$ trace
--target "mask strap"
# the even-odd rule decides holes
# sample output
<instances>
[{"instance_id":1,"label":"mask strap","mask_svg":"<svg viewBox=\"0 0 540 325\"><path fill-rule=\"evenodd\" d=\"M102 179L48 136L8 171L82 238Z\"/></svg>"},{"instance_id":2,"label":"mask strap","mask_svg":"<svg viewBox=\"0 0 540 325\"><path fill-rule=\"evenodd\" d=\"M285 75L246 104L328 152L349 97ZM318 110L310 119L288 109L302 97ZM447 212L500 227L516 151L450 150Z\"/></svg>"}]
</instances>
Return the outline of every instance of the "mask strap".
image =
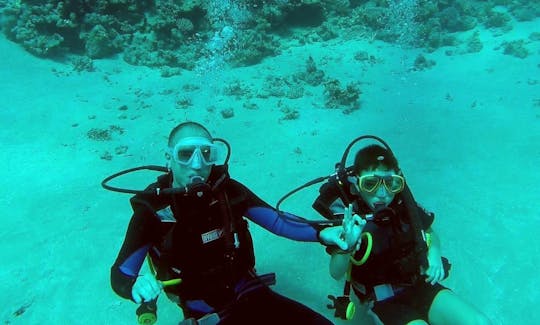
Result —
<instances>
[{"instance_id":1,"label":"mask strap","mask_svg":"<svg viewBox=\"0 0 540 325\"><path fill-rule=\"evenodd\" d=\"M347 176L347 180L350 184L350 190L351 194L355 195L359 195L360 194L359 190L359 186L358 182L359 178L355 176Z\"/></svg>"}]
</instances>

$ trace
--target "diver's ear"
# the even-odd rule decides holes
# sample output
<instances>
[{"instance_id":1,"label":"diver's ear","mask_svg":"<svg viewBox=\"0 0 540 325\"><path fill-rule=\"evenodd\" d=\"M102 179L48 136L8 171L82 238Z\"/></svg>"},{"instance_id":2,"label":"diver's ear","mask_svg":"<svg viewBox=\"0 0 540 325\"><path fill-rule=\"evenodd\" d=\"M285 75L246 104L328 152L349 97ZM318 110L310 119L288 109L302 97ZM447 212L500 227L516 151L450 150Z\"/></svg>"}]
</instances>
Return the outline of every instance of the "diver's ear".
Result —
<instances>
[{"instance_id":1,"label":"diver's ear","mask_svg":"<svg viewBox=\"0 0 540 325\"><path fill-rule=\"evenodd\" d=\"M165 156L166 162L165 164L166 168L170 170L171 159L172 157L170 153L166 152L165 151Z\"/></svg>"},{"instance_id":2,"label":"diver's ear","mask_svg":"<svg viewBox=\"0 0 540 325\"><path fill-rule=\"evenodd\" d=\"M356 176L349 176L348 175L347 180L350 185L349 186L351 194L355 195L359 195L360 194L358 186L358 177Z\"/></svg>"}]
</instances>

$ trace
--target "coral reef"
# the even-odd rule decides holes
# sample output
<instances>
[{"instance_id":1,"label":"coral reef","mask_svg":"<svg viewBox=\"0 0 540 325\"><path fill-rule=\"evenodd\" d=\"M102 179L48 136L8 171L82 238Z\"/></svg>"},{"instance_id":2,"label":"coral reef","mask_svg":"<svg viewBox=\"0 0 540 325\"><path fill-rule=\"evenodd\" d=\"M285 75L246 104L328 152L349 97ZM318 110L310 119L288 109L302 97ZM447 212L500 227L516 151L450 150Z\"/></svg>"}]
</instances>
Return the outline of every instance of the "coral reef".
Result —
<instances>
[{"instance_id":1,"label":"coral reef","mask_svg":"<svg viewBox=\"0 0 540 325\"><path fill-rule=\"evenodd\" d=\"M413 70L419 71L423 70L428 69L435 65L437 63L433 60L429 59L427 59L424 55L420 54L415 58Z\"/></svg>"},{"instance_id":2,"label":"coral reef","mask_svg":"<svg viewBox=\"0 0 540 325\"><path fill-rule=\"evenodd\" d=\"M256 64L266 57L279 54L284 42L278 42L278 38L296 39L301 43L325 41L340 36L376 39L411 47L419 47L432 51L443 46L458 45L456 33L473 30L479 25L502 32L512 29L512 21L530 21L540 16L540 5L539 1L515 0L436 0L342 0L328 1L306 0L271 0L267 1L245 0L195 0L183 1L161 0L34 0L30 1L0 1L0 24L6 37L19 44L34 55L62 60L73 54L98 60L119 53L129 64L187 69L216 70L227 64L239 66ZM177 74L176 70L164 69L165 76ZM468 45L470 51L478 51L478 43Z\"/></svg>"},{"instance_id":3,"label":"coral reef","mask_svg":"<svg viewBox=\"0 0 540 325\"><path fill-rule=\"evenodd\" d=\"M227 109L222 109L220 112L222 116L224 119L228 119L234 117L234 110L231 108L225 108Z\"/></svg>"},{"instance_id":4,"label":"coral reef","mask_svg":"<svg viewBox=\"0 0 540 325\"><path fill-rule=\"evenodd\" d=\"M355 110L359 108L359 99L361 92L356 83L351 83L348 84L345 89L341 89L341 84L339 80L331 78L325 82L324 87L324 93L326 98L325 102L326 108L341 108L345 114L348 114Z\"/></svg>"},{"instance_id":5,"label":"coral reef","mask_svg":"<svg viewBox=\"0 0 540 325\"><path fill-rule=\"evenodd\" d=\"M279 120L279 121L294 120L298 119L300 116L300 112L299 114L298 110L285 106L282 106L280 110L283 114L283 115Z\"/></svg>"},{"instance_id":6,"label":"coral reef","mask_svg":"<svg viewBox=\"0 0 540 325\"><path fill-rule=\"evenodd\" d=\"M262 98L266 98L271 96L280 98L285 97L291 99L298 98L302 96L304 91L303 87L298 79L294 76L279 77L273 76L267 76L265 80L262 88L257 95L257 97Z\"/></svg>"},{"instance_id":7,"label":"coral reef","mask_svg":"<svg viewBox=\"0 0 540 325\"><path fill-rule=\"evenodd\" d=\"M480 35L478 31L475 31L472 36L467 39L467 48L466 52L469 53L479 52L481 51L483 47L483 43L481 42Z\"/></svg>"},{"instance_id":8,"label":"coral reef","mask_svg":"<svg viewBox=\"0 0 540 325\"><path fill-rule=\"evenodd\" d=\"M529 55L529 51L525 46L525 40L514 40L516 41L503 42L502 47L503 45L503 53L506 55L510 55L519 58L525 58Z\"/></svg>"},{"instance_id":9,"label":"coral reef","mask_svg":"<svg viewBox=\"0 0 540 325\"><path fill-rule=\"evenodd\" d=\"M125 40L119 38L126 35L126 31L136 31L144 19L144 12L151 7L151 1L135 1L121 0L109 2L104 0L92 1L67 0L63 1L21 1L8 4L3 12L2 30L8 38L19 43L28 51L38 56L53 57L69 53L83 53L90 57L101 57L109 55L120 50Z\"/></svg>"},{"instance_id":10,"label":"coral reef","mask_svg":"<svg viewBox=\"0 0 540 325\"><path fill-rule=\"evenodd\" d=\"M84 71L91 72L95 71L95 68L92 59L86 56L75 56L71 61L72 66L74 71L80 72Z\"/></svg>"},{"instance_id":11,"label":"coral reef","mask_svg":"<svg viewBox=\"0 0 540 325\"><path fill-rule=\"evenodd\" d=\"M307 59L305 71L300 72L295 75L297 78L303 81L312 86L316 86L320 85L323 81L325 77L324 71L317 69L314 59L311 56Z\"/></svg>"}]
</instances>

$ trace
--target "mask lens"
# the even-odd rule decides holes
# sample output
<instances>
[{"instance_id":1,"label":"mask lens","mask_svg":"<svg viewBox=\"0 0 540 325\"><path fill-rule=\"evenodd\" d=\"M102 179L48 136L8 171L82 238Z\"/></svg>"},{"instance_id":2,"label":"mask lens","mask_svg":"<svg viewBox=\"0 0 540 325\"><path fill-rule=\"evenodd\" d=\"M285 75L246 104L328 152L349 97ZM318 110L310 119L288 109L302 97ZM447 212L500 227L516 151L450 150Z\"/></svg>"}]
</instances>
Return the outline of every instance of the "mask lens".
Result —
<instances>
[{"instance_id":1,"label":"mask lens","mask_svg":"<svg viewBox=\"0 0 540 325\"><path fill-rule=\"evenodd\" d=\"M389 192L393 193L397 193L403 190L404 186L404 178L398 175L392 175L392 176L385 178L384 183Z\"/></svg>"},{"instance_id":2,"label":"mask lens","mask_svg":"<svg viewBox=\"0 0 540 325\"><path fill-rule=\"evenodd\" d=\"M373 192L379 186L380 182L380 178L376 176L372 175L366 175L359 178L359 186L361 190L369 192Z\"/></svg>"},{"instance_id":3,"label":"mask lens","mask_svg":"<svg viewBox=\"0 0 540 325\"><path fill-rule=\"evenodd\" d=\"M212 147L208 146L201 146L200 149L202 156L205 162L210 163L214 163L216 158L215 158L216 156L213 152Z\"/></svg>"},{"instance_id":4,"label":"mask lens","mask_svg":"<svg viewBox=\"0 0 540 325\"><path fill-rule=\"evenodd\" d=\"M183 163L187 163L190 161L194 154L196 149L196 147L183 147L185 148L179 147L181 148L178 148L176 156L177 157L177 161Z\"/></svg>"}]
</instances>

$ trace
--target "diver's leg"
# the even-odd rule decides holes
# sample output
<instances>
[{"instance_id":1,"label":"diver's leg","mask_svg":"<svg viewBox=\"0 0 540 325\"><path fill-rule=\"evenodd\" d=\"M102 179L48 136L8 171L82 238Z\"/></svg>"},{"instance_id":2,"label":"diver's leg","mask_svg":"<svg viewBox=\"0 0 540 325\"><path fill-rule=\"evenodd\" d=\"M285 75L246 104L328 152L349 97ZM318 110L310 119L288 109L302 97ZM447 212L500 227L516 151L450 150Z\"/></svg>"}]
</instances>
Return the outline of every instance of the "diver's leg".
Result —
<instances>
[{"instance_id":1,"label":"diver's leg","mask_svg":"<svg viewBox=\"0 0 540 325\"><path fill-rule=\"evenodd\" d=\"M406 300L405 302L402 296L397 299L389 299L385 301L375 302L372 311L375 316L374 319L376 324L393 325L424 325L428 324L422 319L422 315L408 304Z\"/></svg>"},{"instance_id":2,"label":"diver's leg","mask_svg":"<svg viewBox=\"0 0 540 325\"><path fill-rule=\"evenodd\" d=\"M414 320L407 323L406 325L429 325L428 323L423 320L419 319L420 320Z\"/></svg>"},{"instance_id":3,"label":"diver's leg","mask_svg":"<svg viewBox=\"0 0 540 325\"><path fill-rule=\"evenodd\" d=\"M268 288L261 288L243 296L235 305L231 310L230 315L223 320L219 325L256 324L262 325L273 324L289 324L324 325L332 325L331 321L308 307L298 302L281 295Z\"/></svg>"},{"instance_id":4,"label":"diver's leg","mask_svg":"<svg viewBox=\"0 0 540 325\"><path fill-rule=\"evenodd\" d=\"M435 297L430 307L428 315L430 324L435 325L442 325L446 324L457 325L488 325L492 323L490 321L485 315L470 304L463 300L450 290L446 289L440 291Z\"/></svg>"},{"instance_id":5,"label":"diver's leg","mask_svg":"<svg viewBox=\"0 0 540 325\"><path fill-rule=\"evenodd\" d=\"M304 304L281 295L270 289L260 290L260 302L264 305L266 317L268 319L274 319L274 322L269 322L266 324L294 324L327 325L332 325L333 323L321 314L316 312Z\"/></svg>"}]
</instances>

